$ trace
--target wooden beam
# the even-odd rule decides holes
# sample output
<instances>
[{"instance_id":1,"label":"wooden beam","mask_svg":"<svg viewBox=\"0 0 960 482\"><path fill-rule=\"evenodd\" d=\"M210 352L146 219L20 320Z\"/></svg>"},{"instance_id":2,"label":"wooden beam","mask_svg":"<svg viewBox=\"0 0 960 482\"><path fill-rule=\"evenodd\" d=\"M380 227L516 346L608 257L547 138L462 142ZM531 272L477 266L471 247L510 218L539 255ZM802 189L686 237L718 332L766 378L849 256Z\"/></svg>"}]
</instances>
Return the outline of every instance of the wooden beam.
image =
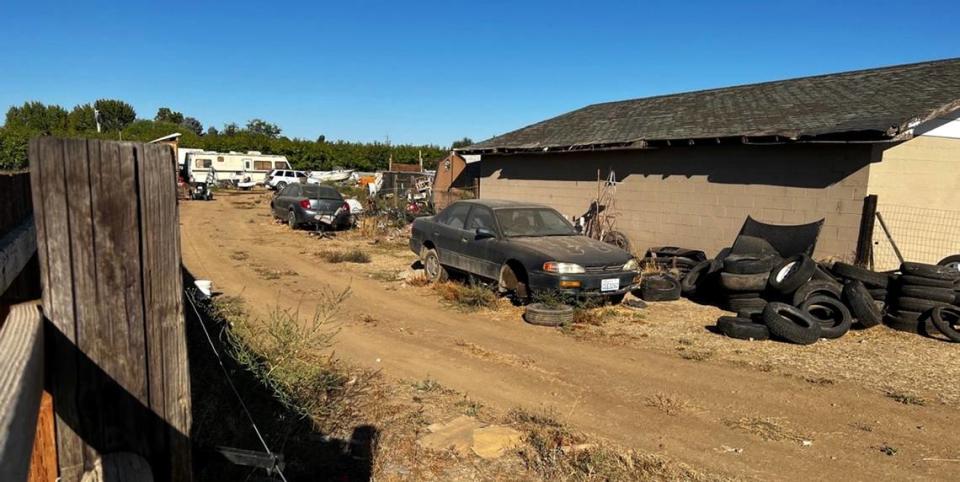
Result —
<instances>
[{"instance_id":1,"label":"wooden beam","mask_svg":"<svg viewBox=\"0 0 960 482\"><path fill-rule=\"evenodd\" d=\"M44 391L41 400L39 410L32 456L30 463L30 472L28 482L56 482L58 477L57 464L56 442L54 424L53 400L49 392Z\"/></svg>"},{"instance_id":2,"label":"wooden beam","mask_svg":"<svg viewBox=\"0 0 960 482\"><path fill-rule=\"evenodd\" d=\"M866 267L872 258L873 238L875 224L874 222L877 209L878 196L874 195L869 195L864 198L861 216L855 259L855 264L861 267Z\"/></svg>"},{"instance_id":3,"label":"wooden beam","mask_svg":"<svg viewBox=\"0 0 960 482\"><path fill-rule=\"evenodd\" d=\"M0 294L6 291L26 265L37 249L36 238L36 232L33 218L30 217L15 228L4 235L0 240Z\"/></svg>"},{"instance_id":4,"label":"wooden beam","mask_svg":"<svg viewBox=\"0 0 960 482\"><path fill-rule=\"evenodd\" d=\"M0 481L15 481L26 480L29 470L44 379L44 349L41 312L36 305L27 303L13 306L7 316L0 334L0 407Z\"/></svg>"}]
</instances>

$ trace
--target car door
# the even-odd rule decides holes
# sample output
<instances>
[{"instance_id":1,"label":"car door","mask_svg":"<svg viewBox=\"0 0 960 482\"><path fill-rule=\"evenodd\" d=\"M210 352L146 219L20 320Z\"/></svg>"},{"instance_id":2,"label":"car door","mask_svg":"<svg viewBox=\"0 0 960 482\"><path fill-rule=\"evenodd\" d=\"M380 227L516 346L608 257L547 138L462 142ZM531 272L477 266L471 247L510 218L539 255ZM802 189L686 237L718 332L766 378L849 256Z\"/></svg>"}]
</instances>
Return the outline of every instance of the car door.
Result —
<instances>
[{"instance_id":1,"label":"car door","mask_svg":"<svg viewBox=\"0 0 960 482\"><path fill-rule=\"evenodd\" d=\"M468 266L465 270L483 277L495 280L499 278L500 267L503 261L499 255L498 246L499 242L495 219L492 210L485 206L479 205L474 205L466 219L465 228L468 242L463 244L464 253L463 262ZM478 229L493 233L494 236L477 236Z\"/></svg>"},{"instance_id":2,"label":"car door","mask_svg":"<svg viewBox=\"0 0 960 482\"><path fill-rule=\"evenodd\" d=\"M291 185L287 185L279 192L275 201L275 205L279 215L285 218L292 204L295 194L296 196L295 190L299 186Z\"/></svg>"},{"instance_id":3,"label":"car door","mask_svg":"<svg viewBox=\"0 0 960 482\"><path fill-rule=\"evenodd\" d=\"M445 210L442 221L435 225L434 237L441 263L447 266L462 270L466 270L463 258L468 241L467 232L464 227L470 210L471 204L461 202L453 204Z\"/></svg>"}]
</instances>

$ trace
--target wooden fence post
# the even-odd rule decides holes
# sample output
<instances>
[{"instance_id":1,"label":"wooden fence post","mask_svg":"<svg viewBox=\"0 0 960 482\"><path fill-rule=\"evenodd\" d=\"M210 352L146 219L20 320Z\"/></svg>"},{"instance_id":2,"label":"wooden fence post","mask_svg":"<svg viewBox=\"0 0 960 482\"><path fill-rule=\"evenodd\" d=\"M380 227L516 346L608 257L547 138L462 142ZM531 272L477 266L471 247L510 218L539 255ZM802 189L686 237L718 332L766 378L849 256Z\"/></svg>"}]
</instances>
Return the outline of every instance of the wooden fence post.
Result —
<instances>
[{"instance_id":1,"label":"wooden fence post","mask_svg":"<svg viewBox=\"0 0 960 482\"><path fill-rule=\"evenodd\" d=\"M869 195L864 198L855 258L855 265L863 267L869 266L872 270L873 246L873 235L875 224L875 216L878 199L876 195Z\"/></svg>"},{"instance_id":2,"label":"wooden fence post","mask_svg":"<svg viewBox=\"0 0 960 482\"><path fill-rule=\"evenodd\" d=\"M51 323L48 333L49 370L55 409L60 476L62 481L78 481L103 455L120 452L134 452L150 463L155 480L191 481L190 430L190 397L180 269L179 229L173 151L166 145L91 140L65 140L47 137L30 141L31 177L43 288L43 311Z\"/></svg>"}]
</instances>

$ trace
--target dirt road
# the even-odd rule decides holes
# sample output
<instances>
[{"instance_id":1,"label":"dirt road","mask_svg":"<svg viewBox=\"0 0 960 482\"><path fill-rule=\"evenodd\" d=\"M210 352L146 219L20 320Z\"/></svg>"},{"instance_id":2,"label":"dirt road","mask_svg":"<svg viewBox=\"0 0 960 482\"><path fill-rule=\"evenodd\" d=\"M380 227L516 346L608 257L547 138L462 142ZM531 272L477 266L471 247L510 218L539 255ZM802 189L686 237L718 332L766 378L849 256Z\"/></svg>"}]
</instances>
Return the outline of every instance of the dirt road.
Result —
<instances>
[{"instance_id":1,"label":"dirt road","mask_svg":"<svg viewBox=\"0 0 960 482\"><path fill-rule=\"evenodd\" d=\"M253 311L262 316L271 305L293 306L302 300L301 312L312 312L311 293L324 286L353 289L344 311L335 351L340 357L365 366L382 369L386 375L400 379L432 379L490 405L502 407L551 408L577 429L642 451L659 454L706 471L765 480L821 479L873 480L952 479L960 468L960 463L942 460L960 458L957 409L938 402L922 405L904 404L855 383L820 384L719 360L684 359L675 353L578 340L554 330L526 325L517 317L491 317L460 313L439 303L431 290L375 280L366 273L343 264L328 264L311 255L327 242L273 223L259 194L223 194L215 201L181 203L182 249L185 265L199 278L212 279L216 290L243 297ZM673 411L656 400L678 405ZM413 262L413 255L398 262Z\"/></svg>"}]
</instances>

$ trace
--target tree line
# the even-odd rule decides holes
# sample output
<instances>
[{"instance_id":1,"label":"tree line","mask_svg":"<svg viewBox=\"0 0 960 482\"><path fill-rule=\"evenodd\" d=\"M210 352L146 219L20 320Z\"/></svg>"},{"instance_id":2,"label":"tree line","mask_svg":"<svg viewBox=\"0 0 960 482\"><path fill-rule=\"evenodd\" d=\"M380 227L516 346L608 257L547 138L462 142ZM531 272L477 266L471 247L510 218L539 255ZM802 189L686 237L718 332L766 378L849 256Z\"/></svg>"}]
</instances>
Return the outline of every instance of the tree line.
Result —
<instances>
[{"instance_id":1,"label":"tree line","mask_svg":"<svg viewBox=\"0 0 960 482\"><path fill-rule=\"evenodd\" d=\"M78 105L69 111L58 105L38 102L27 102L20 106L10 107L6 114L5 124L0 128L0 170L19 170L27 168L27 145L30 138L40 135L118 139L145 142L174 133L181 133L180 146L222 152L234 151L243 152L251 150L286 156L294 168L305 170L327 170L337 166L365 170L386 169L391 158L396 162L415 163L421 154L426 168L435 168L438 160L445 156L449 149L473 144L469 138L463 138L452 143L450 148L434 145L392 144L388 142L368 142L328 141L322 134L315 140L285 137L278 125L259 119L252 119L242 127L235 123L228 123L220 129L210 126L205 130L199 120L166 107L159 108L153 119L138 118L133 106L121 100L101 99L94 102ZM102 132L97 132L98 121Z\"/></svg>"}]
</instances>

